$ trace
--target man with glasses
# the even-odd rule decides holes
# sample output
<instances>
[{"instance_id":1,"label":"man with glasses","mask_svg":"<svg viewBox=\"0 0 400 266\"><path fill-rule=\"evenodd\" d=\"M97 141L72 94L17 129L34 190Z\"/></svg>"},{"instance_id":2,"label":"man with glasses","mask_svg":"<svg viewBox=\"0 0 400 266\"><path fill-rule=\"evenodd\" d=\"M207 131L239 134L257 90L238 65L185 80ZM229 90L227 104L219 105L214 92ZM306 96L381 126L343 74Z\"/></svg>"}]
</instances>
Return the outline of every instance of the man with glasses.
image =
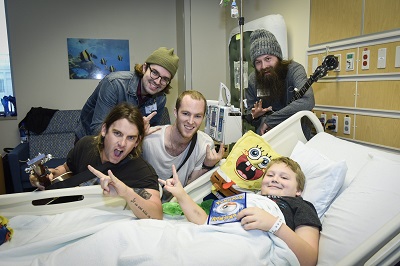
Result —
<instances>
[{"instance_id":1,"label":"man with glasses","mask_svg":"<svg viewBox=\"0 0 400 266\"><path fill-rule=\"evenodd\" d=\"M87 135L96 135L100 130L102 122L112 108L121 102L127 102L137 106L140 110L143 116L149 116L153 111L157 111L156 115L150 117L150 126L154 126L158 125L164 108L166 103L166 96L171 88L170 83L177 71L179 59L174 53L174 48L168 49L164 47L160 47L151 54L146 60L144 64L135 64L135 71L122 71L112 72L101 80L95 90L83 106L75 133L77 140Z\"/></svg>"}]
</instances>

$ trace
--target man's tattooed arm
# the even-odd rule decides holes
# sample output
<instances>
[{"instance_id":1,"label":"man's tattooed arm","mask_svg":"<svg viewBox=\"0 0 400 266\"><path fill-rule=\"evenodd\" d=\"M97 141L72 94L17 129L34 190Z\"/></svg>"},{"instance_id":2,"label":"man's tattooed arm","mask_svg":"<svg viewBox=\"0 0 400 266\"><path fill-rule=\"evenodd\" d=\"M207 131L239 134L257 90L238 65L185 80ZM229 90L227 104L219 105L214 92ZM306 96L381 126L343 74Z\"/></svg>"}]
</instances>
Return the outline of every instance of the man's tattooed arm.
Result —
<instances>
[{"instance_id":1,"label":"man's tattooed arm","mask_svg":"<svg viewBox=\"0 0 400 266\"><path fill-rule=\"evenodd\" d=\"M148 200L149 199L151 198L152 194L148 192L143 188L134 188L133 190L140 196L144 199Z\"/></svg>"},{"instance_id":2,"label":"man's tattooed arm","mask_svg":"<svg viewBox=\"0 0 400 266\"><path fill-rule=\"evenodd\" d=\"M153 190L149 191L143 188L133 188L130 193L128 193L126 200L130 208L133 212L137 218L160 219L163 217L162 210L161 201L159 198L152 194Z\"/></svg>"}]
</instances>

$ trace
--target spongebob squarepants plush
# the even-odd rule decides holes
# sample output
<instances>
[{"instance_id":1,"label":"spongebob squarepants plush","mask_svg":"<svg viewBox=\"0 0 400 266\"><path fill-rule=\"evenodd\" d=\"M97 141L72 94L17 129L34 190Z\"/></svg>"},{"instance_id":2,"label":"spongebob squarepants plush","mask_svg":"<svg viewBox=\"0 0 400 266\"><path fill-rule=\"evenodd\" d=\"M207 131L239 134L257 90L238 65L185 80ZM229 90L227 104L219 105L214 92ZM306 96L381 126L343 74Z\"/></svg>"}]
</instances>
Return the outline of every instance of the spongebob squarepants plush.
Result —
<instances>
[{"instance_id":1,"label":"spongebob squarepants plush","mask_svg":"<svg viewBox=\"0 0 400 266\"><path fill-rule=\"evenodd\" d=\"M251 191L256 192L261 189L261 185L267 164L274 158L280 157L263 138L252 131L248 131L238 140L229 154L225 162L212 174L211 179L212 185L213 183L212 191L216 196L220 198Z\"/></svg>"}]
</instances>

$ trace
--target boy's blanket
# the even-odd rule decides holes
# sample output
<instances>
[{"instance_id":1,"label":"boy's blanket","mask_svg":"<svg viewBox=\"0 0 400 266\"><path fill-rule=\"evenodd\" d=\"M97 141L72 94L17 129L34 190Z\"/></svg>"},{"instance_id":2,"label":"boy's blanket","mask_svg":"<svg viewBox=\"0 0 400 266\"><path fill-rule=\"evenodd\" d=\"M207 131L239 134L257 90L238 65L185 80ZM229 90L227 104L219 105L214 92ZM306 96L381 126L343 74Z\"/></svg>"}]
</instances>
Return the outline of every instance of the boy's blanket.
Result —
<instances>
[{"instance_id":1,"label":"boy's blanket","mask_svg":"<svg viewBox=\"0 0 400 266\"><path fill-rule=\"evenodd\" d=\"M14 235L12 240L0 246L0 265L299 265L294 254L281 239L271 234L257 230L245 231L238 222L216 226L210 225L196 225L183 220L137 220L129 212L115 213L93 209L82 209L55 215L38 216L22 215L10 219L9 226L14 229Z\"/></svg>"}]
</instances>

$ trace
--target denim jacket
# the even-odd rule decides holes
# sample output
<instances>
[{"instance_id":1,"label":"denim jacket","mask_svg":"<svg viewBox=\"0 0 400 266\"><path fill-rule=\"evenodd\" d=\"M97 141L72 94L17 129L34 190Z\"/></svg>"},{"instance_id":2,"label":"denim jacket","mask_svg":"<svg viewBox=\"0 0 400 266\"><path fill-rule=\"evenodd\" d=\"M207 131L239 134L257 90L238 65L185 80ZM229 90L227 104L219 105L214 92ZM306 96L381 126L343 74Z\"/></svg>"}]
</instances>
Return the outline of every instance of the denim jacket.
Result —
<instances>
[{"instance_id":1,"label":"denim jacket","mask_svg":"<svg viewBox=\"0 0 400 266\"><path fill-rule=\"evenodd\" d=\"M137 94L137 88L141 78L135 72L125 71L120 71L118 72L112 72L101 80L95 90L83 106L77 128L75 130L76 137L79 139L86 135L97 135L106 116L114 106L121 102L128 102L138 106L143 116L147 116L153 111L157 111L157 115L152 118L150 124L152 126L158 125L164 108L166 103L166 97L165 93L161 92L148 99L140 106Z\"/></svg>"}]
</instances>

